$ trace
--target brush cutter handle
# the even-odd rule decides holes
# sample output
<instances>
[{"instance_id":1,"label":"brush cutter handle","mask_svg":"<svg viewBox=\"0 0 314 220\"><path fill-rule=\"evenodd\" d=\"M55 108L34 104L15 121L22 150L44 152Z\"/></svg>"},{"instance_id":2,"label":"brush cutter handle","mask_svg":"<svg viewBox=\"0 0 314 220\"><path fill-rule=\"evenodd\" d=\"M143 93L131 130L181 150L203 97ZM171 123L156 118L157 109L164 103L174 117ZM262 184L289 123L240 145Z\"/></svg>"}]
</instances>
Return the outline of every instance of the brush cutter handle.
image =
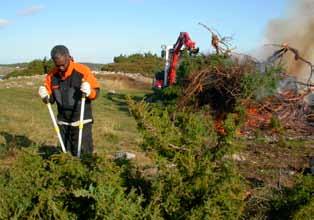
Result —
<instances>
[{"instance_id":1,"label":"brush cutter handle","mask_svg":"<svg viewBox=\"0 0 314 220\"><path fill-rule=\"evenodd\" d=\"M57 134L61 147L63 152L66 153L66 151L61 135L60 130L55 118L51 105L49 101L49 98L48 101L46 105L47 105L51 119L53 123L54 128Z\"/></svg>"},{"instance_id":2,"label":"brush cutter handle","mask_svg":"<svg viewBox=\"0 0 314 220\"><path fill-rule=\"evenodd\" d=\"M85 105L86 97L86 93L82 92L81 107L80 116L79 131L78 144L77 157L80 158L81 153L82 137L83 130L84 126L84 115ZM84 80L84 78L82 81L83 84Z\"/></svg>"},{"instance_id":3,"label":"brush cutter handle","mask_svg":"<svg viewBox=\"0 0 314 220\"><path fill-rule=\"evenodd\" d=\"M44 99L45 104L51 103L50 102L49 95L48 97L47 95Z\"/></svg>"}]
</instances>

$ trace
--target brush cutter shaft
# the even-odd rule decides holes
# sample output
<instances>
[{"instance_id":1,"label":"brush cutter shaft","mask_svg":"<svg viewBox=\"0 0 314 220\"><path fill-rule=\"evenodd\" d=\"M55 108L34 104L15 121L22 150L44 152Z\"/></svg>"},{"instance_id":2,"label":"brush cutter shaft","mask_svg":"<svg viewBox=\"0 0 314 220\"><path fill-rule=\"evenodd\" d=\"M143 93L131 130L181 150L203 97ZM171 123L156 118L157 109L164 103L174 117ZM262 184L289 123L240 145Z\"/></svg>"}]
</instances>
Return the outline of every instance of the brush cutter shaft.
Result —
<instances>
[{"instance_id":1,"label":"brush cutter shaft","mask_svg":"<svg viewBox=\"0 0 314 220\"><path fill-rule=\"evenodd\" d=\"M59 141L61 145L62 150L65 154L66 152L66 151L61 135L60 130L58 126L55 118L54 115L52 108L50 103L48 101L47 106L49 111L53 124L55 130L57 134Z\"/></svg>"},{"instance_id":2,"label":"brush cutter shaft","mask_svg":"<svg viewBox=\"0 0 314 220\"><path fill-rule=\"evenodd\" d=\"M78 146L77 157L80 157L81 152L82 136L84 124L84 112L85 106L86 96L83 92L83 94L81 102L80 120L79 129L79 133Z\"/></svg>"}]
</instances>

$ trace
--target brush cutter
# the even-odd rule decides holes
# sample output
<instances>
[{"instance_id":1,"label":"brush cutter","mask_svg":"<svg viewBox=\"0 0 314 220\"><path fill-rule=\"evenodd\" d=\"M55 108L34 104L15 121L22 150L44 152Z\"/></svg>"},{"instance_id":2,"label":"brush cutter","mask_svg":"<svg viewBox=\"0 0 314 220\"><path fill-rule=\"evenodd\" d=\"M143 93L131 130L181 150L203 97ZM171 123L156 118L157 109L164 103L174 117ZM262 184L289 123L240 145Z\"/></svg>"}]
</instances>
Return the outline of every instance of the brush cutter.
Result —
<instances>
[{"instance_id":1,"label":"brush cutter","mask_svg":"<svg viewBox=\"0 0 314 220\"><path fill-rule=\"evenodd\" d=\"M81 151L82 140L82 136L84 125L84 112L85 108L86 94L84 93L82 94L81 105L80 118L79 125L79 129L78 146L77 157L80 157Z\"/></svg>"},{"instance_id":2,"label":"brush cutter","mask_svg":"<svg viewBox=\"0 0 314 220\"><path fill-rule=\"evenodd\" d=\"M53 111L51 105L49 101L49 98L47 98L46 101L50 116L52 120L54 128L56 132L63 152L66 153L66 151L61 135L60 130L57 124Z\"/></svg>"}]
</instances>

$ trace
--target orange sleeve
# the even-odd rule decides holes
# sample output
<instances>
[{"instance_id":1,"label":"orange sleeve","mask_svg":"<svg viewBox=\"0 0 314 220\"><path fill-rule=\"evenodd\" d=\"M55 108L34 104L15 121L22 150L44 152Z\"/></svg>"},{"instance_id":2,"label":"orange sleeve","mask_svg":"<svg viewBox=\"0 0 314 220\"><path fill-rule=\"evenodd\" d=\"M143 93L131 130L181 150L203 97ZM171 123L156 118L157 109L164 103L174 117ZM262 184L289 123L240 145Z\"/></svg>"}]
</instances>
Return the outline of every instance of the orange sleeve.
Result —
<instances>
[{"instance_id":1,"label":"orange sleeve","mask_svg":"<svg viewBox=\"0 0 314 220\"><path fill-rule=\"evenodd\" d=\"M97 94L95 89L99 89L100 88L100 84L98 82L96 78L89 68L87 66L80 64L76 63L76 66L77 70L83 74L83 79L89 83L91 87L91 94L87 97L92 100L94 100L95 99Z\"/></svg>"}]
</instances>

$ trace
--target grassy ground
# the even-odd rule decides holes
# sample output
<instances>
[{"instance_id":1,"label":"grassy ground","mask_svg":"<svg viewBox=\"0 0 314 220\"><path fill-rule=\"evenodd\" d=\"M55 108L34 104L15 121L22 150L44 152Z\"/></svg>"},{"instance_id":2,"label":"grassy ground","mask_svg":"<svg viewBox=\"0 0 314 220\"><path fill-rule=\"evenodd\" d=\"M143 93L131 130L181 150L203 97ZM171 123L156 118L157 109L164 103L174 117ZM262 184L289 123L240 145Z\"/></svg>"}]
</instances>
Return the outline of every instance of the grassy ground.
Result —
<instances>
[{"instance_id":1,"label":"grassy ground","mask_svg":"<svg viewBox=\"0 0 314 220\"><path fill-rule=\"evenodd\" d=\"M42 84L43 79L42 75L37 77L13 79L0 82L0 104L1 108L0 113L0 154L1 152L1 146L19 146L26 147L34 145L43 146L56 146L58 142L50 120L47 108L41 101L37 93L38 86ZM99 76L102 88L99 98L93 102L93 110L95 121L93 129L95 152L100 153L106 152L110 154L119 151L127 151L136 153L138 161L142 164L146 164L149 160L141 151L138 147L141 141L141 137L136 128L136 123L133 117L129 113L126 103L126 95L130 95L137 99L143 98L144 94L151 91L148 84L139 83L127 78L115 77L109 77ZM264 181L271 185L276 185L278 181L284 182L286 186L289 185L295 173L302 172L301 170L308 166L309 156L313 156L313 149L314 143L313 139L290 141L285 140L277 143L271 143L268 141L259 141L256 139L249 143L244 144L247 146L238 157L244 157L238 161L241 173L246 177L258 181Z\"/></svg>"},{"instance_id":2,"label":"grassy ground","mask_svg":"<svg viewBox=\"0 0 314 220\"><path fill-rule=\"evenodd\" d=\"M1 108L0 113L0 146L9 145L13 146L18 145L25 147L32 145L44 146L42 145L54 146L58 143L52 125L47 108L41 101L37 94L38 87L42 82L42 77L37 77L33 78L19 79L4 81L0 83L0 92L1 96L0 103ZM95 151L99 153L104 152L114 152L122 150L127 151L136 151L141 139L136 129L136 125L135 121L130 115L126 103L126 94L133 96L138 99L141 99L145 93L149 91L149 87L133 87L127 82L101 79L102 89L99 98L93 102L94 123L93 132Z\"/></svg>"}]
</instances>

